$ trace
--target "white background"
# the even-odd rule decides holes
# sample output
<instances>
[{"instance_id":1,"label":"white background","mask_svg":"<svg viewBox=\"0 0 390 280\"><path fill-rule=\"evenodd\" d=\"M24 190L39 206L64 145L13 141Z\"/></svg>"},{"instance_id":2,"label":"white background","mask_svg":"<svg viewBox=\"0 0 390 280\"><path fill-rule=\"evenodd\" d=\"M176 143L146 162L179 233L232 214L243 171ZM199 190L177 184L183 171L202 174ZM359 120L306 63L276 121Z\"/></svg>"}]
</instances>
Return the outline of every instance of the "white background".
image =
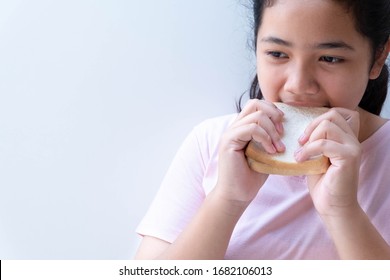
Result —
<instances>
[{"instance_id":1,"label":"white background","mask_svg":"<svg viewBox=\"0 0 390 280\"><path fill-rule=\"evenodd\" d=\"M208 117L235 112L235 102L242 93L247 90L254 71L252 51L248 42L250 37L248 1L241 0L185 1L102 0L32 1L0 1L0 259L132 259L139 241L135 229L152 199L177 148L194 125Z\"/></svg>"},{"instance_id":2,"label":"white background","mask_svg":"<svg viewBox=\"0 0 390 280\"><path fill-rule=\"evenodd\" d=\"M0 259L123 259L133 257L139 239L135 232L135 228L147 209L178 147L195 124L209 117L235 112L235 101L248 87L254 71L250 49L248 45L249 32L248 9L243 6L243 0L184 1L180 0L153 1L135 0L70 0L64 1L34 0L0 1Z\"/></svg>"}]
</instances>

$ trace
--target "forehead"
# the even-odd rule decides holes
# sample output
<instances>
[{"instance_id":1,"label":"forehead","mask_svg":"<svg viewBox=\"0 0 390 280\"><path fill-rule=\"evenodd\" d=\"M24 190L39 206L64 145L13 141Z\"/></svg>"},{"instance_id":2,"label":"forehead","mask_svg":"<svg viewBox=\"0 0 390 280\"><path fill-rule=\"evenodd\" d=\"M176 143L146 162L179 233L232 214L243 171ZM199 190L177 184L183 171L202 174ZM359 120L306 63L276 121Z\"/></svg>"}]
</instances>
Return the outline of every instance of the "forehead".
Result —
<instances>
[{"instance_id":1,"label":"forehead","mask_svg":"<svg viewBox=\"0 0 390 280\"><path fill-rule=\"evenodd\" d=\"M276 35L292 41L301 40L317 40L321 41L325 40L362 40L363 36L357 31L354 18L351 12L343 5L336 1L328 0L279 0L277 1L271 1L270 5L266 5L262 17L262 22L259 28L259 35L267 36Z\"/></svg>"}]
</instances>

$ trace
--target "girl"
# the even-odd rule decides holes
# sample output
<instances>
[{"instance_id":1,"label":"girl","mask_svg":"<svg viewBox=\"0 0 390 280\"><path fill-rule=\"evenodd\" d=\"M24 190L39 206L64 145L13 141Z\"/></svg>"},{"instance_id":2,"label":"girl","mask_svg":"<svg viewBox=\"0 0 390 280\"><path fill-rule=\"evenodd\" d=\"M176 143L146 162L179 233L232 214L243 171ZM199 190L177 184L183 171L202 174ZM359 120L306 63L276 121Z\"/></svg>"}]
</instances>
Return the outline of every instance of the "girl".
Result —
<instances>
[{"instance_id":1,"label":"girl","mask_svg":"<svg viewBox=\"0 0 390 280\"><path fill-rule=\"evenodd\" d=\"M250 94L252 98L238 114L209 120L196 127L179 150L150 209L137 230L144 237L135 258L189 259L390 259L390 150L388 146L390 139L390 123L379 116L387 92L388 70L385 62L390 50L390 4L388 0L369 1L335 0L265 0L253 1L255 41L257 60L257 76L252 85ZM279 137L283 133L282 114L272 103L277 101L299 106L323 106L331 108L329 112L319 117L310 124L298 140L301 145L295 156L297 161L304 161L314 155L323 154L330 158L331 165L325 174L303 177L291 177L260 174L249 169L244 153L247 144L252 138L262 144L269 153L282 152L285 148Z\"/></svg>"}]
</instances>

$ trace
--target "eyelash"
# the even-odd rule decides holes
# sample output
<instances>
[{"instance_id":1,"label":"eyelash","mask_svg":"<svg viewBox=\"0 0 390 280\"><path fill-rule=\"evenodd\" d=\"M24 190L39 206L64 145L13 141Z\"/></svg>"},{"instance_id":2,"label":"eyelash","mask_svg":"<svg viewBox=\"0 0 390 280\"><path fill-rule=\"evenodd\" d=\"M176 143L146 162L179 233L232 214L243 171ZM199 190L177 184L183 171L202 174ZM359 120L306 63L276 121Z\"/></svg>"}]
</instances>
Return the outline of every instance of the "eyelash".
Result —
<instances>
[{"instance_id":1,"label":"eyelash","mask_svg":"<svg viewBox=\"0 0 390 280\"><path fill-rule=\"evenodd\" d=\"M274 58L279 59L283 58L287 58L288 56L285 54L281 52L277 51L267 51L266 54L273 57Z\"/></svg>"},{"instance_id":2,"label":"eyelash","mask_svg":"<svg viewBox=\"0 0 390 280\"><path fill-rule=\"evenodd\" d=\"M320 62L321 61L331 64L335 64L344 62L344 59L330 56L323 56L320 58Z\"/></svg>"},{"instance_id":3,"label":"eyelash","mask_svg":"<svg viewBox=\"0 0 390 280\"><path fill-rule=\"evenodd\" d=\"M336 64L344 62L345 60L341 58L330 56L321 56L319 60L319 61L324 62L328 64ZM281 59L288 58L288 56L282 52L276 51L268 51L267 50L266 55L273 57L275 59Z\"/></svg>"}]
</instances>

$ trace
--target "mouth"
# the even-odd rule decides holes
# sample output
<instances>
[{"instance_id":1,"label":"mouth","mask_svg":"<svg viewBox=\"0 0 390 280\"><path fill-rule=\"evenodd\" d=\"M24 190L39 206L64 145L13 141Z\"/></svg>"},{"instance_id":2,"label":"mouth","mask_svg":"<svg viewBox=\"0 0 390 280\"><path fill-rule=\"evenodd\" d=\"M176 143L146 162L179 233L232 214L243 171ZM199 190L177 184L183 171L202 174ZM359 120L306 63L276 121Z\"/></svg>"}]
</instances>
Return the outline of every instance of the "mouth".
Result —
<instances>
[{"instance_id":1,"label":"mouth","mask_svg":"<svg viewBox=\"0 0 390 280\"><path fill-rule=\"evenodd\" d=\"M282 102L291 106L300 107L329 107L328 105L324 105L319 103L308 102L296 101L288 101L284 102Z\"/></svg>"}]
</instances>

